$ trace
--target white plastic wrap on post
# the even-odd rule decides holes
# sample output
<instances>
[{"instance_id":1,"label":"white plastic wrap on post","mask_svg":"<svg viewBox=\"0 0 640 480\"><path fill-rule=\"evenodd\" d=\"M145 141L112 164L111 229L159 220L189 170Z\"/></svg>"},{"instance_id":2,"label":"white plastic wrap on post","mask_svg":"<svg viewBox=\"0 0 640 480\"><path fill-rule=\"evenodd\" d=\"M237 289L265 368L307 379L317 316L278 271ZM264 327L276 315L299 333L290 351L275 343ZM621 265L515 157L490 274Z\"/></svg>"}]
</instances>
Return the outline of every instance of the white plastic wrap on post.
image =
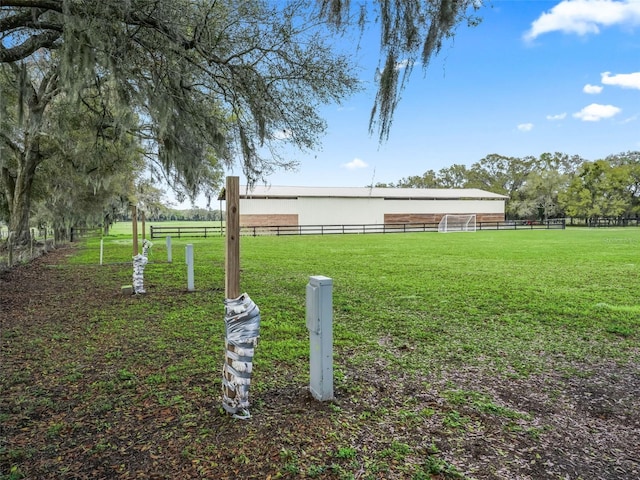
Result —
<instances>
[{"instance_id":1,"label":"white plastic wrap on post","mask_svg":"<svg viewBox=\"0 0 640 480\"><path fill-rule=\"evenodd\" d=\"M143 274L145 265L148 263L148 259L143 255L139 254L133 257L133 293L137 294L146 293L144 289L144 281Z\"/></svg>"},{"instance_id":2,"label":"white plastic wrap on post","mask_svg":"<svg viewBox=\"0 0 640 480\"><path fill-rule=\"evenodd\" d=\"M222 372L223 408L236 418L245 419L250 418L249 407L249 387L251 379L253 358L259 335L260 318L259 309L246 293L237 298L225 300L225 361Z\"/></svg>"},{"instance_id":3,"label":"white plastic wrap on post","mask_svg":"<svg viewBox=\"0 0 640 480\"><path fill-rule=\"evenodd\" d=\"M148 257L148 254L150 249L153 245L153 243L146 239L143 241L142 250L142 255L146 257Z\"/></svg>"}]
</instances>

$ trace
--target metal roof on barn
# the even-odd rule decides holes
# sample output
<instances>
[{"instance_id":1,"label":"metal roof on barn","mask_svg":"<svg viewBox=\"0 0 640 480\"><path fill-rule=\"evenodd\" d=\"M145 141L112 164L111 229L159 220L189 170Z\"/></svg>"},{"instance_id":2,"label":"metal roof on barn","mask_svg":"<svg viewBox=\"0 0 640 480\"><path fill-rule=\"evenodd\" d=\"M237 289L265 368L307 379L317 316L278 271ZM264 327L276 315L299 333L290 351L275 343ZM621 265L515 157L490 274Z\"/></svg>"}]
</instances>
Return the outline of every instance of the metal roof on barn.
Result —
<instances>
[{"instance_id":1,"label":"metal roof on barn","mask_svg":"<svg viewBox=\"0 0 640 480\"><path fill-rule=\"evenodd\" d=\"M459 199L506 200L509 196L502 195L479 189L471 188L454 189L438 188L378 188L356 187L311 187L289 186L240 186L240 198L244 199L293 198L307 197L330 198L373 198L419 200L446 200Z\"/></svg>"}]
</instances>

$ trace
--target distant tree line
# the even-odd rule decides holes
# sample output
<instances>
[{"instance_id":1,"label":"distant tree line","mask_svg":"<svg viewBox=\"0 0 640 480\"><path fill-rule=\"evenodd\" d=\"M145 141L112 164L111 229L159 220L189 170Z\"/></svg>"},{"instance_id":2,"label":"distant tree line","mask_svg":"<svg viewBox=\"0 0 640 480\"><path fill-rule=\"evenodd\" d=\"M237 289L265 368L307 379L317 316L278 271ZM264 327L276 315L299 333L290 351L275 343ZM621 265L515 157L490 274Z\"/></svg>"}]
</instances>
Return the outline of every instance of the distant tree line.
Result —
<instances>
[{"instance_id":1,"label":"distant tree line","mask_svg":"<svg viewBox=\"0 0 640 480\"><path fill-rule=\"evenodd\" d=\"M225 216L224 212L218 209L213 210L196 207L188 209L176 209L164 206L162 208L157 210L150 216L145 216L145 219L150 222L179 221L203 221L212 222L224 220ZM131 217L130 212L125 212L119 216L118 220L130 221Z\"/></svg>"},{"instance_id":2,"label":"distant tree line","mask_svg":"<svg viewBox=\"0 0 640 480\"><path fill-rule=\"evenodd\" d=\"M421 175L410 176L393 183L377 183L375 187L426 188L478 188L509 196L506 209L507 219L542 219L568 217L582 220L588 223L604 218L615 219L637 219L640 215L640 152L634 151L611 155L603 159L588 161L577 155L572 156L562 153L545 153L539 156L511 157L491 153L469 167L459 164L454 164L438 171L428 170Z\"/></svg>"}]
</instances>

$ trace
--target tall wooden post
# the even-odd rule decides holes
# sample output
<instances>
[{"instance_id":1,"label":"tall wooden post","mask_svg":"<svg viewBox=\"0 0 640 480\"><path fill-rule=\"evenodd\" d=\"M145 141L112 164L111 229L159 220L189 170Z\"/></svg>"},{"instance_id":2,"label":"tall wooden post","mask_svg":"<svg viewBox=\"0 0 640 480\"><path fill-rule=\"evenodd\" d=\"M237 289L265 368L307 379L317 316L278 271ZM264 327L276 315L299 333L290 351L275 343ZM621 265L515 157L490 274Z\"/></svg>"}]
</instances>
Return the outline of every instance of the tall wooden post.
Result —
<instances>
[{"instance_id":1,"label":"tall wooden post","mask_svg":"<svg viewBox=\"0 0 640 480\"><path fill-rule=\"evenodd\" d=\"M139 255L138 236L137 213L137 207L134 205L131 206L132 225L133 247L133 256Z\"/></svg>"},{"instance_id":2,"label":"tall wooden post","mask_svg":"<svg viewBox=\"0 0 640 480\"><path fill-rule=\"evenodd\" d=\"M13 265L13 250L14 246L13 244L14 232L10 231L8 233L8 267L12 267Z\"/></svg>"},{"instance_id":3,"label":"tall wooden post","mask_svg":"<svg viewBox=\"0 0 640 480\"><path fill-rule=\"evenodd\" d=\"M239 198L239 177L235 176L229 176L226 180L226 248L225 275L225 295L227 299L234 299L240 296L240 245Z\"/></svg>"},{"instance_id":4,"label":"tall wooden post","mask_svg":"<svg viewBox=\"0 0 640 480\"><path fill-rule=\"evenodd\" d=\"M142 235L142 240L145 240L146 238L146 230L145 221L146 219L144 211L141 211L140 214L141 221Z\"/></svg>"}]
</instances>

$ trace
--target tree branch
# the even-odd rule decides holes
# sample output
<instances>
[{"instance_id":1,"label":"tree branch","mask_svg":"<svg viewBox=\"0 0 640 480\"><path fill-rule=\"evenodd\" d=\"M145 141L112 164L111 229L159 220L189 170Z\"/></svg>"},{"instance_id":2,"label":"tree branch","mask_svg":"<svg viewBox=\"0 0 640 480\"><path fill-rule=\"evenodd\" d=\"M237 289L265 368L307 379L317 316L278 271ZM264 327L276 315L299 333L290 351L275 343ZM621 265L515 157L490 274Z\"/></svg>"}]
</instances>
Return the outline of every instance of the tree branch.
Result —
<instances>
[{"instance_id":1,"label":"tree branch","mask_svg":"<svg viewBox=\"0 0 640 480\"><path fill-rule=\"evenodd\" d=\"M41 48L52 48L57 40L62 36L61 32L53 31L48 31L41 34L35 35L30 37L21 44L8 49L4 48L0 49L0 63L15 62L27 58L36 51Z\"/></svg>"},{"instance_id":2,"label":"tree branch","mask_svg":"<svg viewBox=\"0 0 640 480\"><path fill-rule=\"evenodd\" d=\"M50 10L54 10L58 12L62 12L63 6L63 0L0 0L0 6L5 7L33 8L41 8Z\"/></svg>"},{"instance_id":3,"label":"tree branch","mask_svg":"<svg viewBox=\"0 0 640 480\"><path fill-rule=\"evenodd\" d=\"M46 10L27 10L20 13L14 14L1 19L0 20L0 32L6 32L18 28L23 27L27 24L34 21L34 19L39 17Z\"/></svg>"},{"instance_id":4,"label":"tree branch","mask_svg":"<svg viewBox=\"0 0 640 480\"><path fill-rule=\"evenodd\" d=\"M54 64L47 72L41 81L40 86L37 93L37 97L43 109L57 94L58 76L58 70Z\"/></svg>"},{"instance_id":5,"label":"tree branch","mask_svg":"<svg viewBox=\"0 0 640 480\"><path fill-rule=\"evenodd\" d=\"M15 153L18 155L22 155L22 151L18 144L17 144L4 133L5 132L0 131L0 141L10 148Z\"/></svg>"},{"instance_id":6,"label":"tree branch","mask_svg":"<svg viewBox=\"0 0 640 480\"><path fill-rule=\"evenodd\" d=\"M2 167L0 170L0 177L4 185L4 194L8 204L11 205L13 202L13 193L15 189L15 179L7 167Z\"/></svg>"}]
</instances>

